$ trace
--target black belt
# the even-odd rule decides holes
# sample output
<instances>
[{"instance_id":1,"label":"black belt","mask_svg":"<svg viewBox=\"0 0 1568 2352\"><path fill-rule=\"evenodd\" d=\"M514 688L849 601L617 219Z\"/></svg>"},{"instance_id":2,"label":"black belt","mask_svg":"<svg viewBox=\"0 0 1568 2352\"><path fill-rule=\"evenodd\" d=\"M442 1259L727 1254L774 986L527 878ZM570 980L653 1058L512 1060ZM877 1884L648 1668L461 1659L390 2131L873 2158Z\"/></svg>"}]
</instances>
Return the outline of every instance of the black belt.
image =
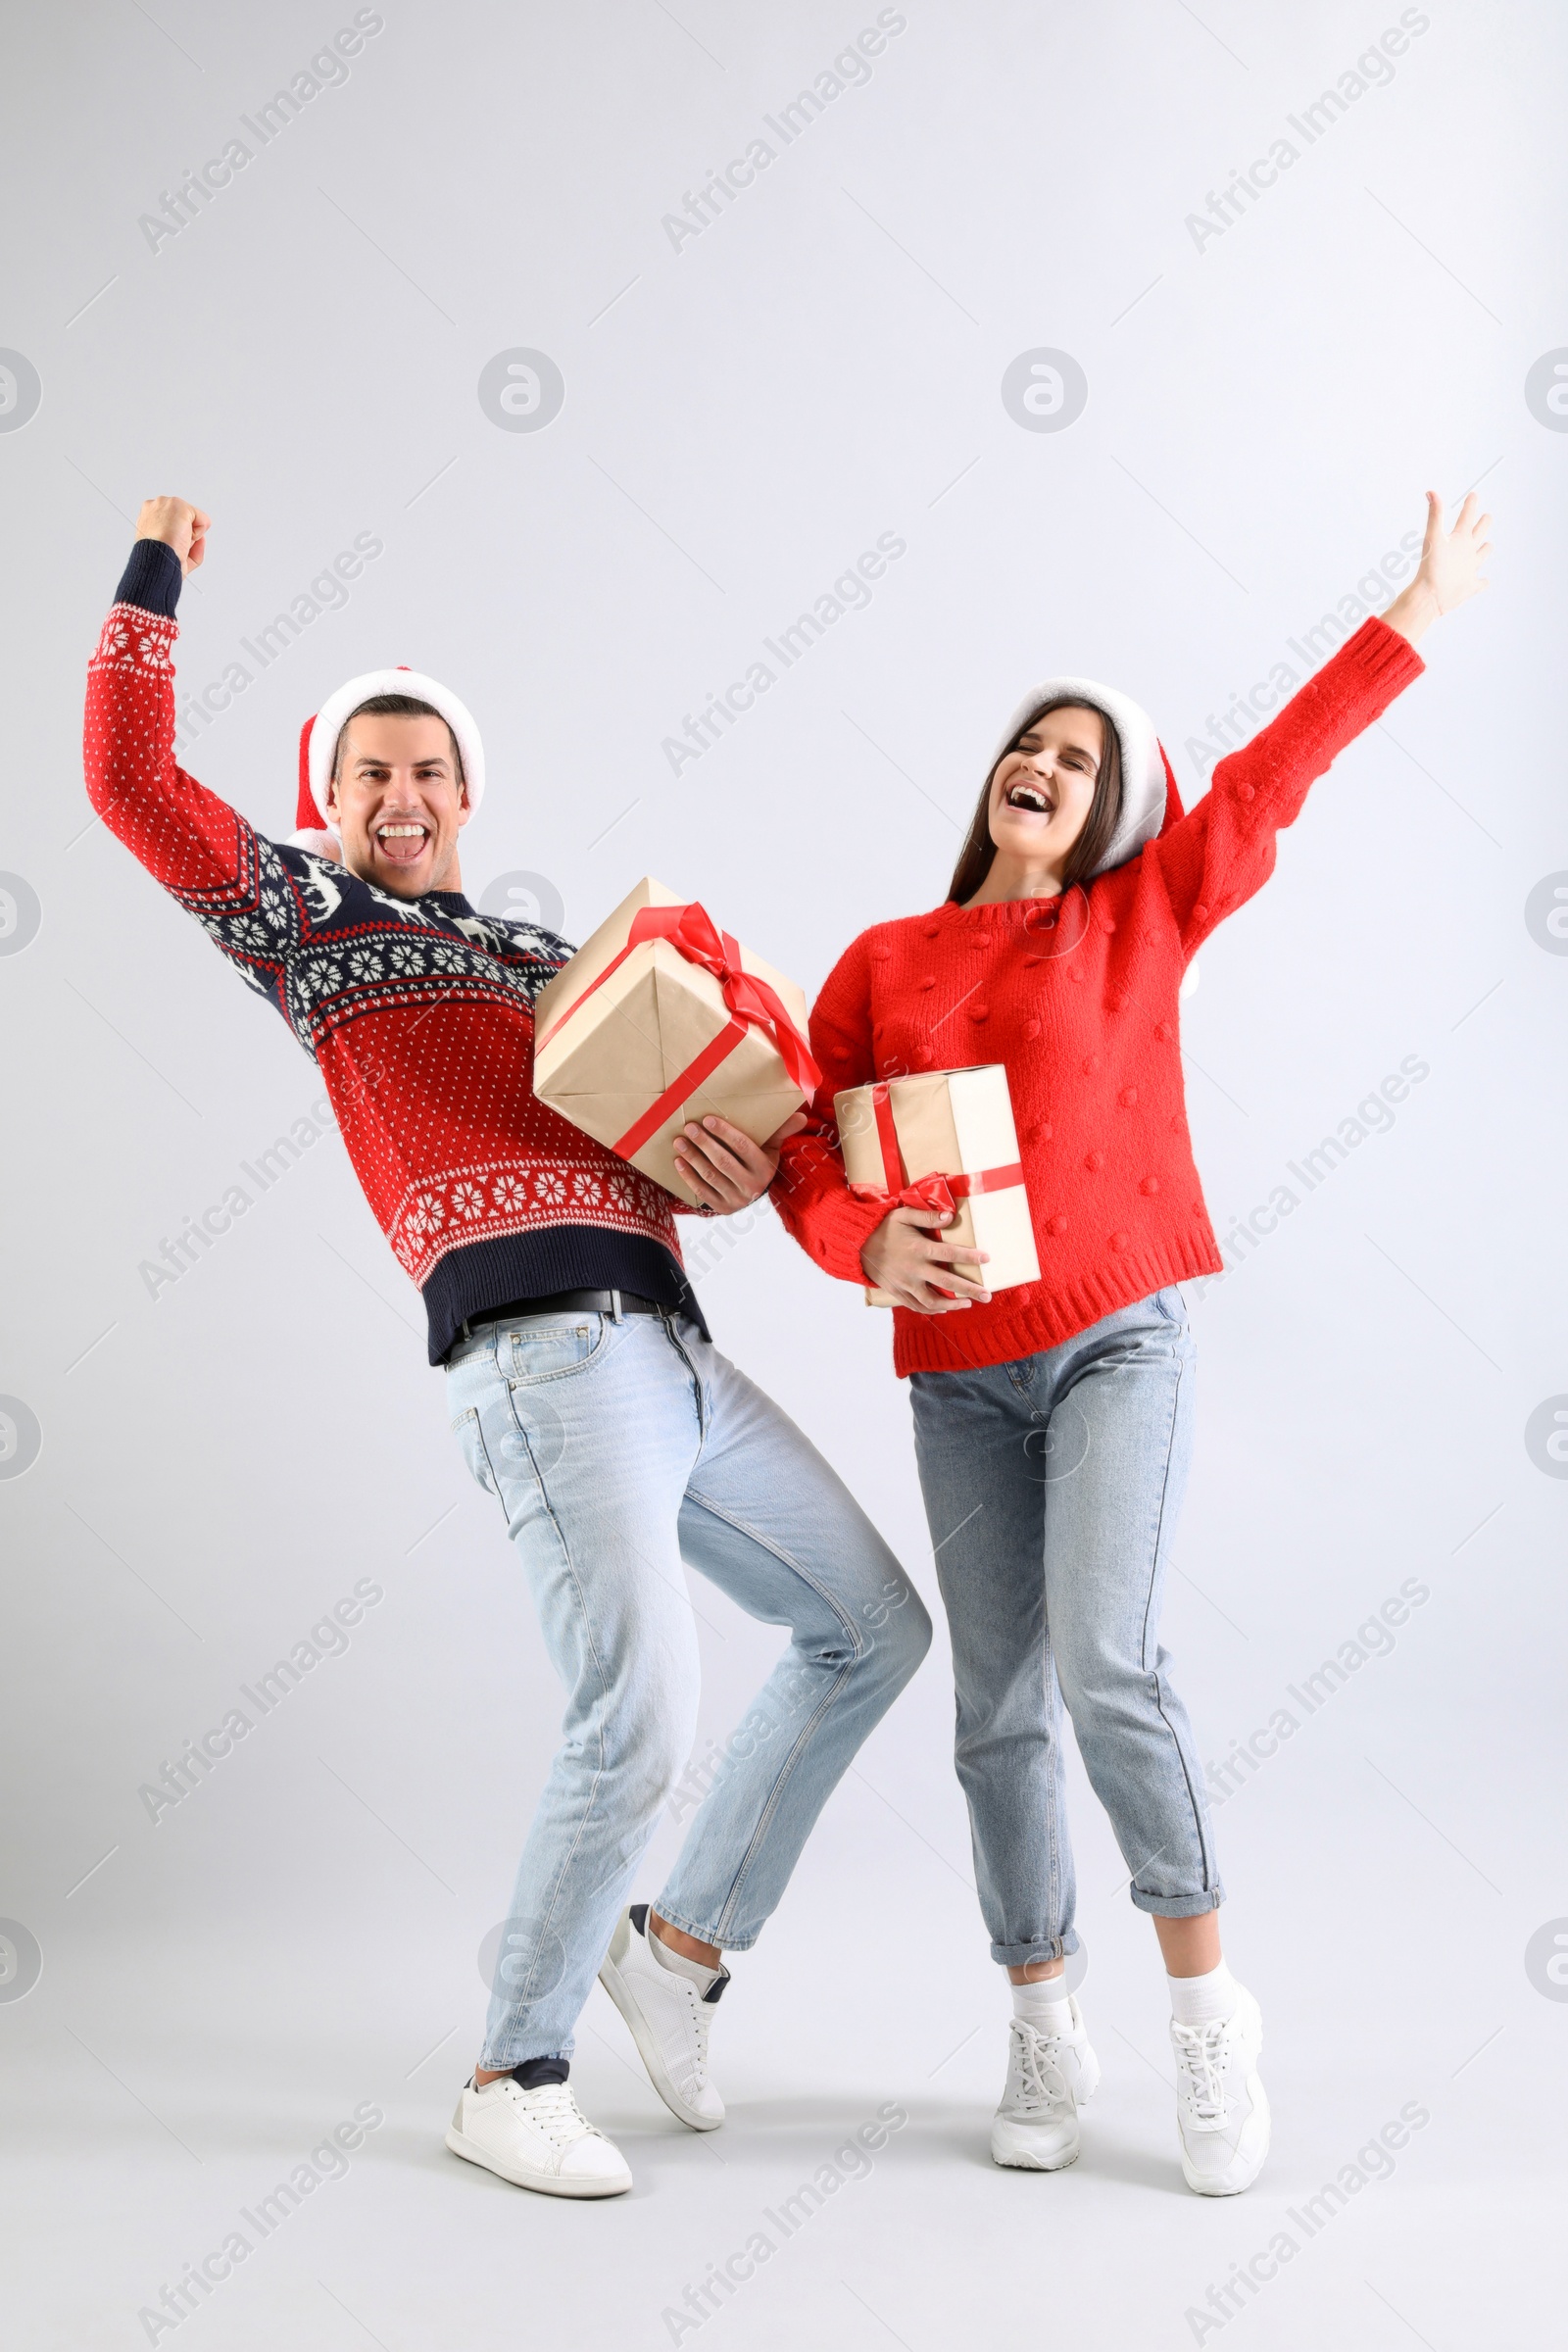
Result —
<instances>
[{"instance_id":1,"label":"black belt","mask_svg":"<svg viewBox=\"0 0 1568 2352\"><path fill-rule=\"evenodd\" d=\"M624 1314L662 1314L680 1310L663 1308L659 1302L631 1292L589 1289L571 1289L488 1308L465 1320L462 1327L463 1338L469 1338L473 1325L503 1322L565 1311L587 1311L618 1316Z\"/></svg>"}]
</instances>

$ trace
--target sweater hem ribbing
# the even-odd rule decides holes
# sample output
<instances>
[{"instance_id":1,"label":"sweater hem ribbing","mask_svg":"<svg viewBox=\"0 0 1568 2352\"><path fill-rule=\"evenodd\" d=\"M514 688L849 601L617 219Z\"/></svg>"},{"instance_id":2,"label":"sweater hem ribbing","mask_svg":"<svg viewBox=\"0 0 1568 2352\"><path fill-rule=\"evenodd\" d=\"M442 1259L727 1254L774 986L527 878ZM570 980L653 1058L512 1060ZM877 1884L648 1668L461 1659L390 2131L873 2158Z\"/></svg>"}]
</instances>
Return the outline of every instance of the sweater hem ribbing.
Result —
<instances>
[{"instance_id":1,"label":"sweater hem ribbing","mask_svg":"<svg viewBox=\"0 0 1568 2352\"><path fill-rule=\"evenodd\" d=\"M1012 1309L972 1307L930 1319L903 1309L894 1309L895 1372L902 1380L912 1373L979 1370L1019 1359L1057 1347L1110 1314L1178 1282L1225 1272L1224 1264L1209 1231L1195 1229L1160 1248L1124 1253L1115 1262L1050 1294L1044 1279L1038 1287L1043 1297Z\"/></svg>"}]
</instances>

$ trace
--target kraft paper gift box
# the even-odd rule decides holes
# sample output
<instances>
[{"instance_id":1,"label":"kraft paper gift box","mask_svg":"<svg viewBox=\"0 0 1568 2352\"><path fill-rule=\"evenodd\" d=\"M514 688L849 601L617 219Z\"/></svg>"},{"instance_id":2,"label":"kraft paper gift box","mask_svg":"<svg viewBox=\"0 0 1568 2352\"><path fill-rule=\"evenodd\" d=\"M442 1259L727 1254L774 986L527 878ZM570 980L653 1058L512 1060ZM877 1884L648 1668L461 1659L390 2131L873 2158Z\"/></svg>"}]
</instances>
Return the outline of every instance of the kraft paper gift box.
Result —
<instances>
[{"instance_id":1,"label":"kraft paper gift box","mask_svg":"<svg viewBox=\"0 0 1568 2352\"><path fill-rule=\"evenodd\" d=\"M685 1123L715 1113L763 1143L821 1082L806 1043L808 1004L799 987L713 925L704 908L645 877L540 994L535 1004L534 1092L541 1101L679 1198L696 1203L678 1171L670 1145Z\"/></svg>"},{"instance_id":2,"label":"kraft paper gift box","mask_svg":"<svg viewBox=\"0 0 1568 2352\"><path fill-rule=\"evenodd\" d=\"M983 1067L910 1075L836 1094L835 1114L846 1172L859 1198L883 1197L892 1205L952 1207L956 1213L943 1238L989 1252L989 1263L971 1271L993 1293L1038 1280L1039 1267L1004 1066ZM867 1287L867 1304L896 1304L890 1292Z\"/></svg>"}]
</instances>

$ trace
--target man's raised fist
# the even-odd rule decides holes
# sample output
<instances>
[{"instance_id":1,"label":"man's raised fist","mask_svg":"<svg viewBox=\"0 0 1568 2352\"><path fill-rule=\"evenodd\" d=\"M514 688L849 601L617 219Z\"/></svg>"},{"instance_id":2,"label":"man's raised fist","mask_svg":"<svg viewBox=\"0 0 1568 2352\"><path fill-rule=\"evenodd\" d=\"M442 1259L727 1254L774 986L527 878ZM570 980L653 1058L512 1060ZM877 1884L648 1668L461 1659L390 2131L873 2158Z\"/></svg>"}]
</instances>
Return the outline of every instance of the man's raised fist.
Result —
<instances>
[{"instance_id":1,"label":"man's raised fist","mask_svg":"<svg viewBox=\"0 0 1568 2352\"><path fill-rule=\"evenodd\" d=\"M180 561L183 575L187 576L202 564L206 550L206 537L212 518L195 505L175 497L163 496L147 500L142 505L137 517L136 534L138 539L156 539L172 547Z\"/></svg>"}]
</instances>

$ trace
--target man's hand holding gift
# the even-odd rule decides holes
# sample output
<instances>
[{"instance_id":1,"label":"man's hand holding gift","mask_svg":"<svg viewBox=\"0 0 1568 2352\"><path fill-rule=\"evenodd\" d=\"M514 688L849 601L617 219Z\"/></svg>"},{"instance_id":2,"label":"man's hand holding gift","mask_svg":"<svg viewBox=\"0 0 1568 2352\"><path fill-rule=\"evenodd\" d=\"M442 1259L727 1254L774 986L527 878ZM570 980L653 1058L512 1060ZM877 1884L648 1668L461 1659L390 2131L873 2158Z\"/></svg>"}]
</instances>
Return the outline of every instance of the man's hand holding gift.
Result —
<instances>
[{"instance_id":1,"label":"man's hand holding gift","mask_svg":"<svg viewBox=\"0 0 1568 2352\"><path fill-rule=\"evenodd\" d=\"M763 1144L758 1144L722 1116L708 1116L701 1124L689 1123L673 1140L671 1146L677 1168L707 1212L728 1215L752 1203L767 1190L775 1175L783 1144L808 1124L804 1111L795 1111Z\"/></svg>"},{"instance_id":2,"label":"man's hand holding gift","mask_svg":"<svg viewBox=\"0 0 1568 2352\"><path fill-rule=\"evenodd\" d=\"M822 1080L807 1045L808 1005L800 989L714 924L704 908L646 877L538 995L533 1085L538 1098L702 1214L731 1214L755 1201L774 1180L782 1144L807 1124L803 1108Z\"/></svg>"}]
</instances>

